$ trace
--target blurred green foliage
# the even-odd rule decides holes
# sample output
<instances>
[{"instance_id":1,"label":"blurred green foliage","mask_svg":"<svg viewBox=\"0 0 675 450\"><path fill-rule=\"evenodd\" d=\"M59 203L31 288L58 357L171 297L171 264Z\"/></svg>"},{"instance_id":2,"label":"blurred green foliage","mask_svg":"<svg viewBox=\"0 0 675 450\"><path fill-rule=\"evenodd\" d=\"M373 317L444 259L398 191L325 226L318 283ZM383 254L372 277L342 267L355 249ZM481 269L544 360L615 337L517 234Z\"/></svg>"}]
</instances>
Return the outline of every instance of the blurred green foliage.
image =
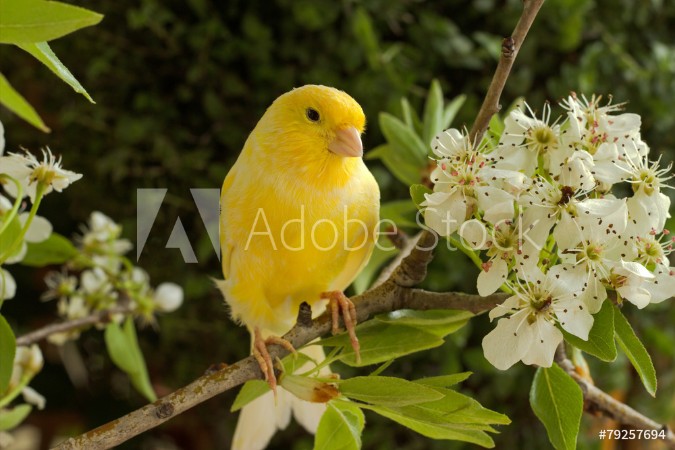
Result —
<instances>
[{"instance_id":1,"label":"blurred green foliage","mask_svg":"<svg viewBox=\"0 0 675 450\"><path fill-rule=\"evenodd\" d=\"M186 302L179 311L161 319L159 335L149 328L139 335L154 388L160 396L196 378L212 363L236 361L248 353L248 334L229 320L225 305L208 277L220 277L220 266L188 189L218 188L253 126L273 99L295 86L310 83L332 85L350 93L363 106L369 121L365 144L370 149L384 143L377 117L383 111L402 117L400 97L407 96L413 110L422 111L432 78L438 79L447 99L466 94L466 100L452 124L470 126L496 65L502 38L510 33L520 14L521 0L431 1L348 0L186 1L143 0L130 4L92 0L83 5L106 16L99 25L53 43L53 50L96 100L96 106L81 100L28 54L3 45L0 69L39 112L53 133L44 135L2 110L0 116L6 128L8 150L46 145L63 155L65 167L86 175L63 195L49 198L41 210L62 234L71 236L94 208L123 223L128 237L134 238L137 188L159 187L169 190L139 262L156 281L173 280L185 286ZM556 101L571 91L611 95L643 118L643 137L666 161L674 159L675 49L671 32L675 17L675 3L662 0L548 0L521 51L502 99L505 106L521 95L536 109L546 100ZM87 332L77 346L58 351L45 345L47 365L33 386L47 397L49 408L28 418L47 435L88 430L144 403L106 357L101 333ZM475 373L461 388L489 408L505 413L514 420L495 439L500 449L549 448L545 431L529 408L527 395L535 369L519 365L502 374L484 360L479 341L492 326L481 316L450 337L445 346L397 360L384 374L413 378L467 370ZM657 399L649 397L625 357L609 364L587 357L597 383L660 422L673 418L675 311L667 301L639 312L627 305L623 311L652 354L659 379ZM120 447L131 449L171 448L228 449L236 417L228 412L235 393L227 393ZM363 440L365 449L468 449L468 444L431 441L369 413ZM474 291L476 271L463 256L440 245L425 284L429 289ZM14 272L24 290L5 309L28 329L51 321L54 305L37 302L43 274L18 269ZM200 263L186 266L177 250L164 248L177 217L182 218ZM378 162L369 161L386 201L409 198L408 188ZM295 423L274 438L272 449L310 449L312 440ZM73 385L60 364L63 357L87 366L89 376ZM579 448L598 448L599 442L592 429L600 424L584 417ZM349 376L360 373L356 368L335 367Z\"/></svg>"}]
</instances>

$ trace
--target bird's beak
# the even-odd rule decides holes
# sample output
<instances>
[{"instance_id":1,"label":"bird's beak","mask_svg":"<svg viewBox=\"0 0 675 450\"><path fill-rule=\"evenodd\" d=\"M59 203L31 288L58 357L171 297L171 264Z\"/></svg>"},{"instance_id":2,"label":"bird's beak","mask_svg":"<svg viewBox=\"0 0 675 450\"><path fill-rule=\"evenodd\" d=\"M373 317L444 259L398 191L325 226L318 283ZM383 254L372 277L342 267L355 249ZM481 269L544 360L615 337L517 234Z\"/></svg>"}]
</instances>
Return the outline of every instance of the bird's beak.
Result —
<instances>
[{"instance_id":1,"label":"bird's beak","mask_svg":"<svg viewBox=\"0 0 675 450\"><path fill-rule=\"evenodd\" d=\"M328 149L332 152L340 156L349 157L363 157L363 146L360 138L360 134L356 128L352 126L337 130L335 137L328 145Z\"/></svg>"}]
</instances>

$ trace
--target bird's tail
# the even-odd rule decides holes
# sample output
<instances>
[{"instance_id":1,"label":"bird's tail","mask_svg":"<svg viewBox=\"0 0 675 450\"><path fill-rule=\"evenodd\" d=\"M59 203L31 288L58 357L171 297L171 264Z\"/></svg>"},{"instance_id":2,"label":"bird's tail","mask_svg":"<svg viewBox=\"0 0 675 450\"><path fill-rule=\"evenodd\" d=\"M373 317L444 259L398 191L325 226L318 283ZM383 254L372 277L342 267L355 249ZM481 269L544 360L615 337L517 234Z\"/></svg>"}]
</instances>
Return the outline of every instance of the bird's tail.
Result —
<instances>
[{"instance_id":1,"label":"bird's tail","mask_svg":"<svg viewBox=\"0 0 675 450\"><path fill-rule=\"evenodd\" d=\"M238 420L233 439L231 450L261 450L266 447L278 429L285 429L290 422L291 414L308 432L315 434L321 417L326 408L325 403L313 403L300 399L280 386L277 389L276 405L272 391L268 392L243 407ZM318 363L325 359L325 354L321 345L312 345L300 350ZM309 362L299 368L296 372L303 372L311 369L313 363ZM321 369L320 374L326 375L331 372L327 366ZM267 335L263 331L263 336Z\"/></svg>"}]
</instances>

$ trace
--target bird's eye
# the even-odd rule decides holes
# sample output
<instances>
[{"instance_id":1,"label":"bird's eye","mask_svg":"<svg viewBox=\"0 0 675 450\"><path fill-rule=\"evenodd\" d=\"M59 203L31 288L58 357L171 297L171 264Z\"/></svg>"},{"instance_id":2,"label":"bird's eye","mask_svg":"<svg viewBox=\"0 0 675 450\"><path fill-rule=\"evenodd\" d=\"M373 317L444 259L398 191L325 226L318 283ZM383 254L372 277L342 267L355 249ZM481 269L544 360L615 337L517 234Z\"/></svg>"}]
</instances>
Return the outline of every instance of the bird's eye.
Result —
<instances>
[{"instance_id":1,"label":"bird's eye","mask_svg":"<svg viewBox=\"0 0 675 450\"><path fill-rule=\"evenodd\" d=\"M309 120L313 122L318 122L320 119L320 115L318 111L316 109L312 108L308 108L306 111L306 115Z\"/></svg>"}]
</instances>

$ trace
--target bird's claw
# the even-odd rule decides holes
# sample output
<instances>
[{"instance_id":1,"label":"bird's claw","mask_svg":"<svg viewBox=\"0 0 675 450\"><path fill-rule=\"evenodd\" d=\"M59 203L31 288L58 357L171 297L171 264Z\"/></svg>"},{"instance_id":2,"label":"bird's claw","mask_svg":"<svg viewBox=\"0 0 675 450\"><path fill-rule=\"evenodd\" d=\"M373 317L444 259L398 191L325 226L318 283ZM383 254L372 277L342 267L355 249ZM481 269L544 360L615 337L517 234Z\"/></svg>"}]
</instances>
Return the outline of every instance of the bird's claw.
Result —
<instances>
[{"instance_id":1,"label":"bird's claw","mask_svg":"<svg viewBox=\"0 0 675 450\"><path fill-rule=\"evenodd\" d=\"M277 336L270 336L264 340L259 330L256 326L254 330L254 343L252 352L262 371L267 382L274 393L275 399L277 394L277 380L272 359L267 348L268 345L276 344L281 346L295 354L296 350L289 341Z\"/></svg>"},{"instance_id":2,"label":"bird's claw","mask_svg":"<svg viewBox=\"0 0 675 450\"><path fill-rule=\"evenodd\" d=\"M361 363L360 350L360 345L355 330L357 323L357 317L355 305L342 291L330 291L321 293L320 298L329 299L332 317L332 333L336 335L339 331L339 314L342 313L344 323L345 327L349 334L352 347L355 353L357 363Z\"/></svg>"}]
</instances>

